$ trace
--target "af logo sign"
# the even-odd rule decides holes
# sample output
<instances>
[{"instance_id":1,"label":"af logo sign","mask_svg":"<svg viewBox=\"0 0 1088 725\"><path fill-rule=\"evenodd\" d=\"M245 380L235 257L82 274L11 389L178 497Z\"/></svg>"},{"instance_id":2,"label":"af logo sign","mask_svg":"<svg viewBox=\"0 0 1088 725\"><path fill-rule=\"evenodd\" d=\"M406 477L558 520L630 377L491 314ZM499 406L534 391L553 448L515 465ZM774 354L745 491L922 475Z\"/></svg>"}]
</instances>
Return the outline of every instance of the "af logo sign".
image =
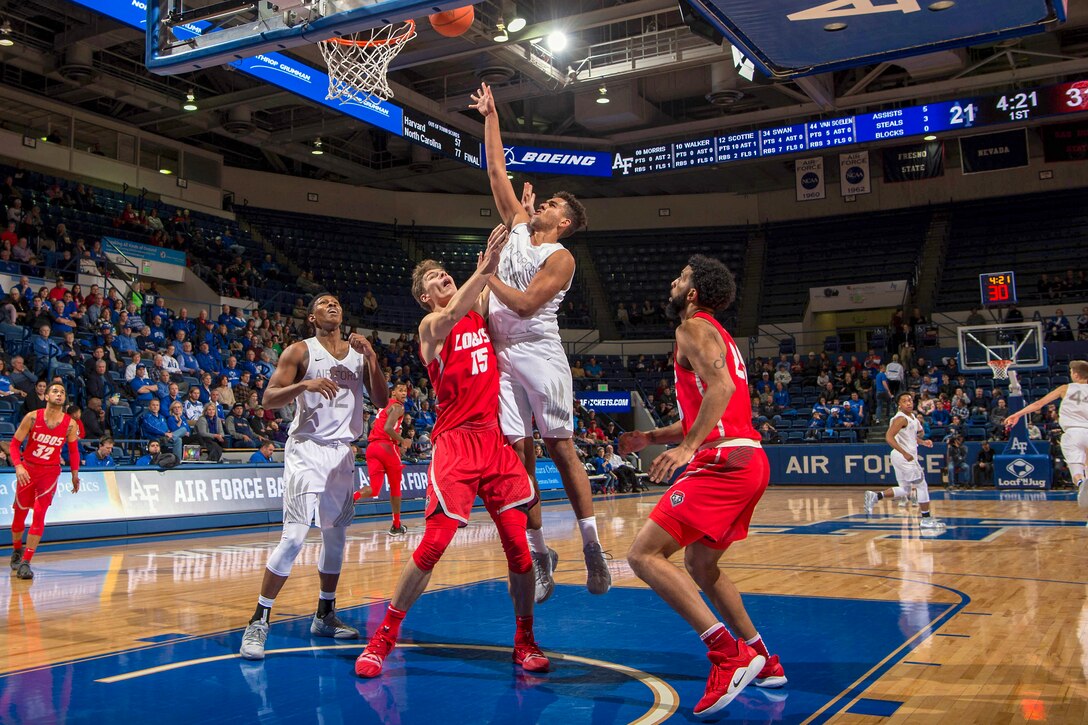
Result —
<instances>
[{"instance_id":1,"label":"af logo sign","mask_svg":"<svg viewBox=\"0 0 1088 725\"><path fill-rule=\"evenodd\" d=\"M1017 438L1009 442L1008 447L1011 451L1015 451L1016 455L1027 455L1028 451L1028 444L1027 440Z\"/></svg>"},{"instance_id":2,"label":"af logo sign","mask_svg":"<svg viewBox=\"0 0 1088 725\"><path fill-rule=\"evenodd\" d=\"M1017 458L1006 466L1008 473L1017 478L1027 478L1036 468L1030 463L1022 458Z\"/></svg>"}]
</instances>

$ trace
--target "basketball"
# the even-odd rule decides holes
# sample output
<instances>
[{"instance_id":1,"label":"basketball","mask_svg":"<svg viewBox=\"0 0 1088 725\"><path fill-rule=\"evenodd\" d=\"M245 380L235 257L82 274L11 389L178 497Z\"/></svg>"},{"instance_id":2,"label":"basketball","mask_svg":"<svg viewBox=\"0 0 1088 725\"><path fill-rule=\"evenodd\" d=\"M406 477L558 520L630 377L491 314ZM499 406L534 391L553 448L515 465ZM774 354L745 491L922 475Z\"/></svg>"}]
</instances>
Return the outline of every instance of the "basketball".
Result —
<instances>
[{"instance_id":1,"label":"basketball","mask_svg":"<svg viewBox=\"0 0 1088 725\"><path fill-rule=\"evenodd\" d=\"M465 33L471 26L474 20L474 10L472 5L451 10L430 14L429 20L433 28L441 35L448 37L456 37Z\"/></svg>"}]
</instances>

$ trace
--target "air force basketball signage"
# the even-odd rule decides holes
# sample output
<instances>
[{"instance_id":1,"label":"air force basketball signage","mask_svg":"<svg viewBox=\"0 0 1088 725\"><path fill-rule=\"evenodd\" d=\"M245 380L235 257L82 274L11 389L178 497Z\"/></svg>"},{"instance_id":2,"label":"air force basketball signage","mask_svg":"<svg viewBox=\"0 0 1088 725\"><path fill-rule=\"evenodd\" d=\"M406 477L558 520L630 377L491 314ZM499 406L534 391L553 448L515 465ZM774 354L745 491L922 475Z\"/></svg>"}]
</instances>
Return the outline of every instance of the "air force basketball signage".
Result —
<instances>
[{"instance_id":1,"label":"air force basketball signage","mask_svg":"<svg viewBox=\"0 0 1088 725\"><path fill-rule=\"evenodd\" d=\"M853 152L839 155L840 168L840 181L841 195L846 196L868 194L872 192L869 158L869 151Z\"/></svg>"},{"instance_id":2,"label":"air force basketball signage","mask_svg":"<svg viewBox=\"0 0 1088 725\"><path fill-rule=\"evenodd\" d=\"M825 199L824 169L822 156L814 158L796 160L796 195L797 201L807 201Z\"/></svg>"}]
</instances>

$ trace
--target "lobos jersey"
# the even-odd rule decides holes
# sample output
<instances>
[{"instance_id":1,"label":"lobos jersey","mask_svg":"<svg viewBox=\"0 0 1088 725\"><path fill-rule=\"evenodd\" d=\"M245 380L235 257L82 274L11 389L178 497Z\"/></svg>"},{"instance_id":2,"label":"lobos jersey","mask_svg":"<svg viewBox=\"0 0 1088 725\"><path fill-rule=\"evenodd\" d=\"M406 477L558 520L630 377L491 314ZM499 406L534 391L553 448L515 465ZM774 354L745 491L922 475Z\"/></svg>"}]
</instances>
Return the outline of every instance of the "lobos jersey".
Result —
<instances>
[{"instance_id":1,"label":"lobos jersey","mask_svg":"<svg viewBox=\"0 0 1088 725\"><path fill-rule=\"evenodd\" d=\"M426 367L437 396L437 420L432 433L432 440L442 432L467 424L482 427L498 426L498 404L499 374L487 325L480 314L473 310L456 323L446 338L438 355Z\"/></svg>"},{"instance_id":2,"label":"lobos jersey","mask_svg":"<svg viewBox=\"0 0 1088 725\"><path fill-rule=\"evenodd\" d=\"M54 428L47 427L45 420L45 409L38 409L35 414L34 424L27 439L23 458L26 463L38 466L61 466L61 452L67 439L67 433L71 419L67 414L63 415L60 424Z\"/></svg>"},{"instance_id":3,"label":"lobos jersey","mask_svg":"<svg viewBox=\"0 0 1088 725\"><path fill-rule=\"evenodd\" d=\"M565 286L532 317L523 318L505 305L494 294L490 295L489 310L490 329L495 341L501 345L528 339L552 339L556 342L561 342L557 317L561 303L573 279L573 274ZM562 244L556 243L533 245L528 224L522 223L510 231L508 242L501 253L497 275L502 282L517 290L524 291L549 257L564 248Z\"/></svg>"},{"instance_id":4,"label":"lobos jersey","mask_svg":"<svg viewBox=\"0 0 1088 725\"><path fill-rule=\"evenodd\" d=\"M1070 428L1088 428L1088 384L1069 383L1060 404L1059 413L1059 424L1063 430Z\"/></svg>"},{"instance_id":5,"label":"lobos jersey","mask_svg":"<svg viewBox=\"0 0 1088 725\"><path fill-rule=\"evenodd\" d=\"M366 362L363 356L349 347L347 355L341 360L337 360L318 341L315 336L305 340L308 350L308 364L303 379L327 378L336 382L340 389L336 397L330 401L319 393L305 391L296 398L296 411L289 433L294 438L313 441L323 444L338 443L347 444L357 439L363 433L362 410L365 399Z\"/></svg>"},{"instance_id":6,"label":"lobos jersey","mask_svg":"<svg viewBox=\"0 0 1088 725\"><path fill-rule=\"evenodd\" d=\"M901 418L906 421L906 425L896 434L895 439L900 448L904 450L914 458L917 459L918 447L918 436L922 429L920 424L913 414L909 415L898 411L889 423L894 422L897 418Z\"/></svg>"},{"instance_id":7,"label":"lobos jersey","mask_svg":"<svg viewBox=\"0 0 1088 725\"><path fill-rule=\"evenodd\" d=\"M702 446L712 445L725 439L742 438L760 441L761 437L751 424L751 404L747 394L748 384L745 364L739 350L731 337L717 321L707 313L700 312L693 316L711 323L722 338L726 351L726 366L735 386L735 392L731 397L721 418L702 443ZM681 420L683 434L686 436L698 415L706 388L704 381L692 370L685 368L677 361L674 366L677 405Z\"/></svg>"},{"instance_id":8,"label":"lobos jersey","mask_svg":"<svg viewBox=\"0 0 1088 725\"><path fill-rule=\"evenodd\" d=\"M380 411L374 422L368 437L368 442L373 442L380 441L392 443L393 441L389 434L385 430L391 408L398 403L392 402ZM400 431L403 418L403 406L402 413L395 421L393 430Z\"/></svg>"}]
</instances>

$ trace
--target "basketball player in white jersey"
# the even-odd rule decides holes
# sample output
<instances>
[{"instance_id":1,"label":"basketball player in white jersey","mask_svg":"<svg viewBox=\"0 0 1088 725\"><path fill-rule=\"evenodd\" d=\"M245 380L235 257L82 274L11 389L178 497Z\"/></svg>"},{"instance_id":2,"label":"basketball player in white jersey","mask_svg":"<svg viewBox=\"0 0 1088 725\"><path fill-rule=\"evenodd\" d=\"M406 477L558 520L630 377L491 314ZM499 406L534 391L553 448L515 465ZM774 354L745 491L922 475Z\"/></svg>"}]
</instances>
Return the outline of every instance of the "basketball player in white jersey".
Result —
<instances>
[{"instance_id":1,"label":"basketball player in white jersey","mask_svg":"<svg viewBox=\"0 0 1088 725\"><path fill-rule=\"evenodd\" d=\"M295 400L296 408L284 454L283 534L268 560L256 609L243 635L240 656L252 660L263 660L271 609L302 548L312 521L321 529L322 546L318 566L320 590L317 612L311 624L311 635L341 639L358 639L358 630L341 621L335 611L335 594L343 560L347 528L354 516L354 457L351 443L362 435L365 394L369 394L374 405L385 408L389 391L374 351L366 337L353 333L347 341L341 338L342 309L335 295L321 293L311 301L308 319L315 329L315 336L291 345L282 354L264 393L263 406L275 409Z\"/></svg>"},{"instance_id":2,"label":"basketball player in white jersey","mask_svg":"<svg viewBox=\"0 0 1088 725\"><path fill-rule=\"evenodd\" d=\"M1011 429L1021 417L1040 410L1053 401L1061 399L1059 411L1059 423L1063 433L1060 443L1063 455L1073 481L1078 490L1077 502L1081 508L1088 508L1088 488L1085 484L1086 462L1088 455L1088 362L1079 360L1070 362L1070 383L1059 386L1040 399L1018 411L1009 415L1005 420L1006 429Z\"/></svg>"},{"instance_id":3,"label":"basketball player in white jersey","mask_svg":"<svg viewBox=\"0 0 1088 725\"><path fill-rule=\"evenodd\" d=\"M579 525L587 571L587 590L601 595L610 589L611 579L599 541L588 474L579 459L573 441L573 387L569 365L560 337L557 316L563 298L571 284L575 268L574 257L559 241L586 225L585 209L572 194L560 191L536 207L530 184L520 201L508 180L495 102L486 83L473 97L473 107L483 115L486 159L492 191L503 221L511 231L496 274L488 280L490 296L488 323L500 370L500 426L535 482L535 454L532 442L534 418L548 452L558 470ZM539 502L530 510L527 531L537 581L536 602L547 600L554 587L552 575L558 556L545 545Z\"/></svg>"},{"instance_id":4,"label":"basketball player in white jersey","mask_svg":"<svg viewBox=\"0 0 1088 725\"><path fill-rule=\"evenodd\" d=\"M892 418L884 440L892 447L891 460L898 485L882 491L866 491L864 498L864 509L866 514L871 514L876 503L886 497L899 499L910 497L912 490L916 491L922 518L920 528L929 530L945 528L943 522L931 516L928 489L923 470L918 460L918 444L932 448L933 442L923 438L923 428L914 415L913 393L903 392L896 396L897 412Z\"/></svg>"}]
</instances>

